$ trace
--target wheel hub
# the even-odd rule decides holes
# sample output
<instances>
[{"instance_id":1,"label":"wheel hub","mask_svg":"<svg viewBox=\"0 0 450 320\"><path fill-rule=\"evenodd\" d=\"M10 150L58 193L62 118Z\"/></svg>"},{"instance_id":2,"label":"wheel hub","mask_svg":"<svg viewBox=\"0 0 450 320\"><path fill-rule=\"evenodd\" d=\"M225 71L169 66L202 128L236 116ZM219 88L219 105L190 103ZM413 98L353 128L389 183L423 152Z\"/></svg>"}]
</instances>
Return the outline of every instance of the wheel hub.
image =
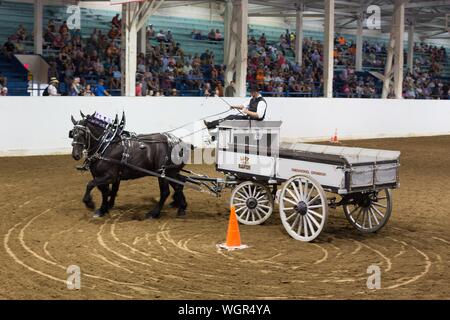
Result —
<instances>
[{"instance_id":1,"label":"wheel hub","mask_svg":"<svg viewBox=\"0 0 450 320\"><path fill-rule=\"evenodd\" d=\"M363 208L368 208L371 204L372 202L370 198L368 197L363 197L360 202L360 206L365 207Z\"/></svg>"},{"instance_id":2,"label":"wheel hub","mask_svg":"<svg viewBox=\"0 0 450 320\"><path fill-rule=\"evenodd\" d=\"M296 205L294 206L294 210L301 215L306 215L308 208L307 204L305 202L301 201Z\"/></svg>"},{"instance_id":3,"label":"wheel hub","mask_svg":"<svg viewBox=\"0 0 450 320\"><path fill-rule=\"evenodd\" d=\"M258 203L258 202L255 198L251 197L246 200L246 206L250 209L255 209L257 207Z\"/></svg>"}]
</instances>

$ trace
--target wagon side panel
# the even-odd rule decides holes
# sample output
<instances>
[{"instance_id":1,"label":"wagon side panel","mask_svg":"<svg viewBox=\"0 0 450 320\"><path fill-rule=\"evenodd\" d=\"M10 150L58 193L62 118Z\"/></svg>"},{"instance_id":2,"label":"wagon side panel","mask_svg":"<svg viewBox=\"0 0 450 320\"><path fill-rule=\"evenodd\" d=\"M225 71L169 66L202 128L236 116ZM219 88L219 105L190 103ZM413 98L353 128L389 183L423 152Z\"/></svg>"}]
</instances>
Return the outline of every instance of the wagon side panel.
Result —
<instances>
[{"instance_id":1,"label":"wagon side panel","mask_svg":"<svg viewBox=\"0 0 450 320\"><path fill-rule=\"evenodd\" d=\"M312 177L320 183L325 190L342 193L345 192L345 171L342 167L330 164L304 161L300 160L279 158L276 166L277 178L281 180L286 180L295 175L304 174Z\"/></svg>"}]
</instances>

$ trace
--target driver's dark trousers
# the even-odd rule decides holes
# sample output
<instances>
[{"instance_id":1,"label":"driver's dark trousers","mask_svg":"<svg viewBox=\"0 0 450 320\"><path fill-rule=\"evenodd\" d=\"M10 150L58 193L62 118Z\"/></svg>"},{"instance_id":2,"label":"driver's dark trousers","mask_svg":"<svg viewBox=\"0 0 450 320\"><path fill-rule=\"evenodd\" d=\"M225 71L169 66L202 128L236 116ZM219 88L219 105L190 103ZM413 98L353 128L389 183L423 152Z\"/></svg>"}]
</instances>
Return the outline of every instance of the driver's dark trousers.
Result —
<instances>
[{"instance_id":1,"label":"driver's dark trousers","mask_svg":"<svg viewBox=\"0 0 450 320\"><path fill-rule=\"evenodd\" d=\"M209 122L205 121L205 123L206 127L210 130L216 128L219 124L220 123L226 120L248 120L250 119L249 116L243 115L229 115L227 117Z\"/></svg>"}]
</instances>

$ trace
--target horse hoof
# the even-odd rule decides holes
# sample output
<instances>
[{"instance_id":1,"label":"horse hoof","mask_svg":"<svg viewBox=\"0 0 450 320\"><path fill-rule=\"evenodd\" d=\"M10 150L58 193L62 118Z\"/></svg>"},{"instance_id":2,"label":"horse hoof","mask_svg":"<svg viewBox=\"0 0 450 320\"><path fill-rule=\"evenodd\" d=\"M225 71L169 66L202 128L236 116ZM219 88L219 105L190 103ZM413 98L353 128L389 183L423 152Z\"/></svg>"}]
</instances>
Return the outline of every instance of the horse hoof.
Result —
<instances>
[{"instance_id":1,"label":"horse hoof","mask_svg":"<svg viewBox=\"0 0 450 320\"><path fill-rule=\"evenodd\" d=\"M186 211L183 209L179 209L181 210L178 210L177 214L177 218L185 218L186 216Z\"/></svg>"},{"instance_id":2,"label":"horse hoof","mask_svg":"<svg viewBox=\"0 0 450 320\"><path fill-rule=\"evenodd\" d=\"M153 212L151 211L147 213L146 216L147 219L159 219L160 217L160 213L158 212Z\"/></svg>"},{"instance_id":3,"label":"horse hoof","mask_svg":"<svg viewBox=\"0 0 450 320\"><path fill-rule=\"evenodd\" d=\"M93 218L101 218L105 216L106 214L106 212L103 212L99 210L96 210L96 211L93 216Z\"/></svg>"},{"instance_id":4,"label":"horse hoof","mask_svg":"<svg viewBox=\"0 0 450 320\"><path fill-rule=\"evenodd\" d=\"M95 209L95 203L91 200L89 201L83 201L86 207L87 208L92 210Z\"/></svg>"}]
</instances>

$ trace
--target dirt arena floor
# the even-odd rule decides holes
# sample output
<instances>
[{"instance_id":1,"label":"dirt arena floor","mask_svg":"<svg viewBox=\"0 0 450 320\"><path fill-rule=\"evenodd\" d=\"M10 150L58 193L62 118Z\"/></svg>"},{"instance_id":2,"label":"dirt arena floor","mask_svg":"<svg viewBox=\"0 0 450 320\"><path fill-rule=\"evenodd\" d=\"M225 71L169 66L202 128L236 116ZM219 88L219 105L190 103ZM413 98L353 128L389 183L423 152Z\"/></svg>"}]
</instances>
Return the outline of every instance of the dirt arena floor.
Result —
<instances>
[{"instance_id":1,"label":"dirt arena floor","mask_svg":"<svg viewBox=\"0 0 450 320\"><path fill-rule=\"evenodd\" d=\"M341 209L331 210L327 228L314 243L302 243L291 238L283 228L277 209L265 225L258 226L240 226L242 241L252 247L242 251L222 252L215 245L225 240L228 220L229 190L218 199L195 191L187 191L189 206L187 219L177 219L175 209L166 208L161 219L140 221L140 217L154 204L158 195L157 182L153 177L122 183L115 209L105 219L91 219L92 213L80 201L90 174L77 172L71 156L0 158L0 238L0 299L282 299L394 299L401 298L424 299L450 299L450 243L450 136L420 138L371 140L344 142L344 145L401 151L401 187L394 192L394 211L388 224L377 234L361 235L349 225ZM81 269L81 290L68 290L66 284L68 265L78 265ZM367 290L367 268L374 264L381 267L381 290ZM217 175L212 166L191 166L194 171ZM93 197L99 204L100 194L96 190Z\"/></svg>"}]
</instances>

